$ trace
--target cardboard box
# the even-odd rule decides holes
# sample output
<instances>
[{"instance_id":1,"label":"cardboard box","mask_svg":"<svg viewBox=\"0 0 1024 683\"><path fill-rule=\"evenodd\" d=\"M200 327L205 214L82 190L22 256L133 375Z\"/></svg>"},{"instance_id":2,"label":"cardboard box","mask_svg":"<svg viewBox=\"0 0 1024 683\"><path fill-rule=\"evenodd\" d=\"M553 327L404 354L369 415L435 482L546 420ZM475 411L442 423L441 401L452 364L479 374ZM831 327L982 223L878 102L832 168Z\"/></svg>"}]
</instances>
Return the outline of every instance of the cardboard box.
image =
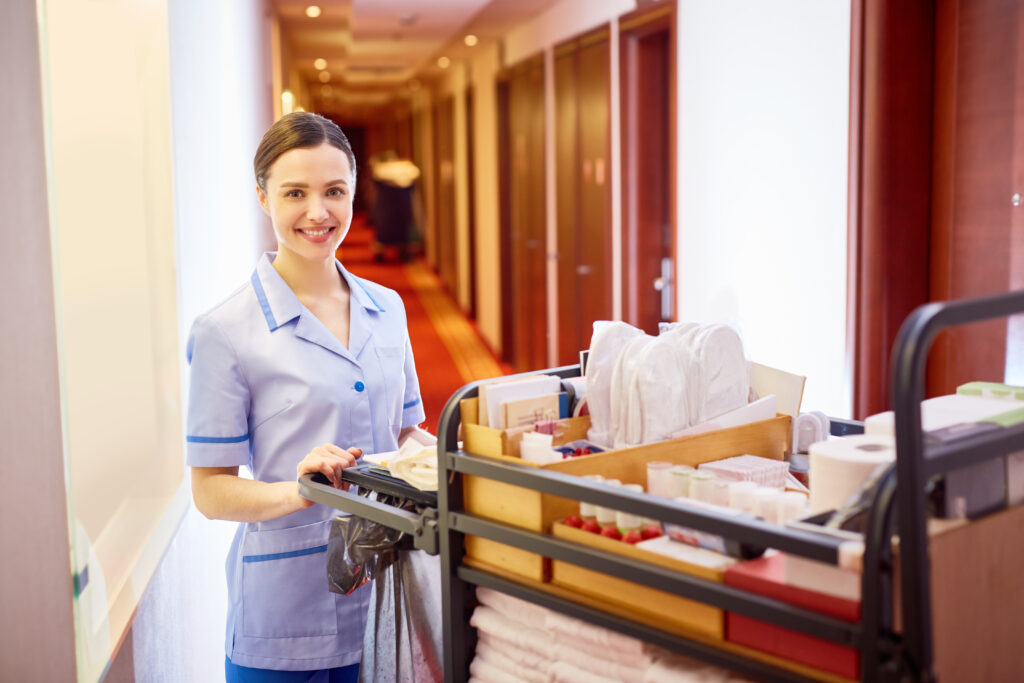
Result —
<instances>
[{"instance_id":1,"label":"cardboard box","mask_svg":"<svg viewBox=\"0 0 1024 683\"><path fill-rule=\"evenodd\" d=\"M541 467L501 454L502 430L491 430L464 421L475 414L469 404L463 412L464 450L510 462L578 476L596 474L630 483L646 484L646 462L659 460L695 466L701 463L746 453L782 460L790 435L790 416L781 415L766 421L688 437L568 459ZM578 511L578 501L474 476L464 476L464 507L470 514L538 532L549 532L553 522ZM478 561L539 581L550 579L550 561L538 555L483 539L466 536L466 554ZM474 431L478 435L475 442L469 437Z\"/></svg>"}]
</instances>

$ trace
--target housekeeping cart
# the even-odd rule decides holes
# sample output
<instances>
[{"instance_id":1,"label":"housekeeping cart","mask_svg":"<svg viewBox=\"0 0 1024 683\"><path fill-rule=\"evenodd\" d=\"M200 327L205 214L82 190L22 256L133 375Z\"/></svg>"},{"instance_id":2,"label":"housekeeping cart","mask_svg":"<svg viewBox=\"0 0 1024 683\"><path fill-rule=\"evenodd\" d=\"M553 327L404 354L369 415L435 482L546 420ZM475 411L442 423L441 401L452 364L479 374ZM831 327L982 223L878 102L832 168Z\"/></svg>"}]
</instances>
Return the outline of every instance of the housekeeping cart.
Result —
<instances>
[{"instance_id":1,"label":"housekeeping cart","mask_svg":"<svg viewBox=\"0 0 1024 683\"><path fill-rule=\"evenodd\" d=\"M934 668L931 570L928 533L927 486L947 472L1024 450L1024 424L935 446L926 445L920 424L926 356L934 339L945 328L1024 312L1024 292L968 301L925 304L913 312L904 323L893 350L892 400L895 407L896 461L882 477L872 497L864 541L860 621L852 623L710 580L551 535L546 528L532 529L472 512L467 505L467 485L486 480L543 496L582 501L780 551L839 567L842 540L826 534L681 507L672 501L597 484L577 476L459 450L457 444L464 400L476 398L480 381L459 389L446 404L438 433L439 481L436 504L417 514L392 509L303 477L300 489L305 497L407 532L421 549L440 554L445 681L467 681L475 644L475 631L469 626L474 586L484 586L756 679L790 681L842 679L726 642L666 627L545 581L543 576L528 578L467 555L467 541L529 553L586 569L857 650L861 680L933 680ZM862 431L858 422L833 420L832 434L843 435ZM579 375L579 365L540 371L565 378ZM900 534L897 564L892 541L896 528ZM361 475L354 471L345 477L352 482Z\"/></svg>"}]
</instances>

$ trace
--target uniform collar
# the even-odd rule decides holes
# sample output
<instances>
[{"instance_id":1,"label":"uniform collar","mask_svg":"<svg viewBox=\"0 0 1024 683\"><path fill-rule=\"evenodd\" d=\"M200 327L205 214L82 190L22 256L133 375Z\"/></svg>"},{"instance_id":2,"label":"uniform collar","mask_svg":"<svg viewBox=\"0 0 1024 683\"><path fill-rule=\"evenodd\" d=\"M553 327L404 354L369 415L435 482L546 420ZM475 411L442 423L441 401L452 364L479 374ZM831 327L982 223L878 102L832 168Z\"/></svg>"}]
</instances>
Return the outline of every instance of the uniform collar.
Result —
<instances>
[{"instance_id":1,"label":"uniform collar","mask_svg":"<svg viewBox=\"0 0 1024 683\"><path fill-rule=\"evenodd\" d=\"M267 252L260 258L252 275L251 282L269 329L273 331L297 318L296 334L339 354L354 360L370 336L369 315L385 311L366 288L361 280L347 271L336 258L335 265L350 288L350 318L349 349L345 349L338 341L302 303L272 265L276 252Z\"/></svg>"}]
</instances>

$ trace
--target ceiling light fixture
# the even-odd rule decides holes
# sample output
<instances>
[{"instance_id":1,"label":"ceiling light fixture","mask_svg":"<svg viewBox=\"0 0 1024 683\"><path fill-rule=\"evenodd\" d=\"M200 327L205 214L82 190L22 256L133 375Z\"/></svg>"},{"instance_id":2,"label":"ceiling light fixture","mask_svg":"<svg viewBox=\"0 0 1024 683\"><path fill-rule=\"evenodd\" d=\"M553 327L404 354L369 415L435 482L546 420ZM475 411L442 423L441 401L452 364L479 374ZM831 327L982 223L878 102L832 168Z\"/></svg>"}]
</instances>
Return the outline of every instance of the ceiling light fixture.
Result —
<instances>
[{"instance_id":1,"label":"ceiling light fixture","mask_svg":"<svg viewBox=\"0 0 1024 683\"><path fill-rule=\"evenodd\" d=\"M314 68L319 71L325 70L327 67L327 60L323 58L318 58L314 60Z\"/></svg>"},{"instance_id":2,"label":"ceiling light fixture","mask_svg":"<svg viewBox=\"0 0 1024 683\"><path fill-rule=\"evenodd\" d=\"M333 93L333 87L329 84L325 84L321 86L320 91L322 96L327 97L331 96Z\"/></svg>"},{"instance_id":3,"label":"ceiling light fixture","mask_svg":"<svg viewBox=\"0 0 1024 683\"><path fill-rule=\"evenodd\" d=\"M467 46L472 47L478 44L479 40L477 36L473 34L467 34L464 39L464 42Z\"/></svg>"},{"instance_id":4,"label":"ceiling light fixture","mask_svg":"<svg viewBox=\"0 0 1024 683\"><path fill-rule=\"evenodd\" d=\"M316 18L320 16L322 12L321 8L316 5L311 5L306 7L305 12L306 16L310 18Z\"/></svg>"},{"instance_id":5,"label":"ceiling light fixture","mask_svg":"<svg viewBox=\"0 0 1024 683\"><path fill-rule=\"evenodd\" d=\"M445 69L449 67L452 61L446 56L442 56L437 60L437 64L440 68Z\"/></svg>"},{"instance_id":6,"label":"ceiling light fixture","mask_svg":"<svg viewBox=\"0 0 1024 683\"><path fill-rule=\"evenodd\" d=\"M325 83L329 82L331 80L331 76L330 72L326 71L321 71L318 75L320 82Z\"/></svg>"}]
</instances>

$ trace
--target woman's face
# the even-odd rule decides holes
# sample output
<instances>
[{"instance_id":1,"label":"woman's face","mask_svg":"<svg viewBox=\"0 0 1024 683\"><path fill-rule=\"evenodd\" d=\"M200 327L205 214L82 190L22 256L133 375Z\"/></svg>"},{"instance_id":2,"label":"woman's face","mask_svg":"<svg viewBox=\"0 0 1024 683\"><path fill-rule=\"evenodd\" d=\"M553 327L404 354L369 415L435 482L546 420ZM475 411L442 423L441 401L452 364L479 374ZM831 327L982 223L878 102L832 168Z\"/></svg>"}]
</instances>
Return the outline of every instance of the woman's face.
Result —
<instances>
[{"instance_id":1,"label":"woman's face","mask_svg":"<svg viewBox=\"0 0 1024 683\"><path fill-rule=\"evenodd\" d=\"M295 148L284 153L271 165L265 181L266 191L257 188L261 205L270 216L281 253L286 250L306 259L315 260L333 259L335 252L347 233L352 217L352 195L355 189L349 162L345 153L327 142L312 148Z\"/></svg>"}]
</instances>

